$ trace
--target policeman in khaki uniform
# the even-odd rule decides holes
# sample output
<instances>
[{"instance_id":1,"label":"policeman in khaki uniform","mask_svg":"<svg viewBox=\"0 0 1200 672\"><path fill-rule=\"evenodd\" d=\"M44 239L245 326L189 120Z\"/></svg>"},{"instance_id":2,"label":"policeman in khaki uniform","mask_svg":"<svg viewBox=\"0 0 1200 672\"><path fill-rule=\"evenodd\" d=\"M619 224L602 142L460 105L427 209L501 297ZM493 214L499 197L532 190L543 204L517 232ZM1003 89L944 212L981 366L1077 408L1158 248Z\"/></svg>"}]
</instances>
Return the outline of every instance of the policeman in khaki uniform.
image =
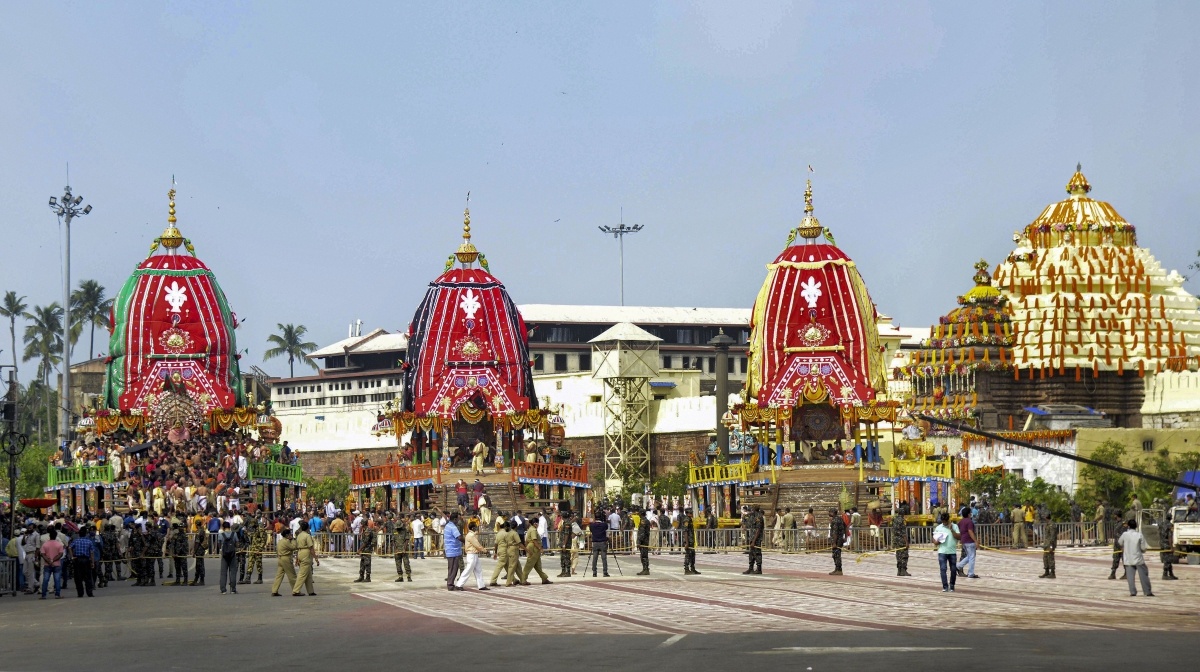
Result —
<instances>
[{"instance_id":1,"label":"policeman in khaki uniform","mask_svg":"<svg viewBox=\"0 0 1200 672\"><path fill-rule=\"evenodd\" d=\"M509 553L510 537L516 537L515 533L510 533L511 525L507 520L501 525L501 529L495 535L495 543L494 550L497 563L490 580L489 585L495 587L499 586L497 579L499 578L501 571L507 568L509 563ZM511 585L513 578L513 573L509 570L508 579L509 583L506 585ZM514 548L514 553L518 550Z\"/></svg>"},{"instance_id":2,"label":"policeman in khaki uniform","mask_svg":"<svg viewBox=\"0 0 1200 672\"><path fill-rule=\"evenodd\" d=\"M309 532L309 526L307 521L300 521L300 531L296 539L297 558L300 566L292 591L293 596L302 596L301 588L306 589L308 595L315 595L312 575L313 565L319 566L319 560L313 539Z\"/></svg>"},{"instance_id":3,"label":"policeman in khaki uniform","mask_svg":"<svg viewBox=\"0 0 1200 672\"><path fill-rule=\"evenodd\" d=\"M280 596L279 590L283 582L285 575L290 585L296 585L296 574L294 566L294 557L297 549L296 543L291 537L291 529L285 526L281 531L282 539L277 543L278 567L272 590L272 596Z\"/></svg>"},{"instance_id":4,"label":"policeman in khaki uniform","mask_svg":"<svg viewBox=\"0 0 1200 672\"><path fill-rule=\"evenodd\" d=\"M541 584L552 584L548 576L543 570L541 564L541 541L537 529L537 517L530 521L525 537L526 561L523 574L521 578L521 585L528 586L528 578L531 572L536 572L541 578Z\"/></svg>"}]
</instances>

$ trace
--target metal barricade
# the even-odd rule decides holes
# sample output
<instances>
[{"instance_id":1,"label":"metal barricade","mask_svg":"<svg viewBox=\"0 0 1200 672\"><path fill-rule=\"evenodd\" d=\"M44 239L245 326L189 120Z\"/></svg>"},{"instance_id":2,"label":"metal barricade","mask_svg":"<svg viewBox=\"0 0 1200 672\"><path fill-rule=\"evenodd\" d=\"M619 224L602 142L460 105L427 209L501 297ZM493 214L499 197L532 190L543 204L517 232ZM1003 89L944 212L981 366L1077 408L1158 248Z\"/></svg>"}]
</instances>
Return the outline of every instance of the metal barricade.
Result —
<instances>
[{"instance_id":1,"label":"metal barricade","mask_svg":"<svg viewBox=\"0 0 1200 672\"><path fill-rule=\"evenodd\" d=\"M0 558L0 594L8 593L15 597L18 591L18 576L21 570L17 559L4 556Z\"/></svg>"}]
</instances>

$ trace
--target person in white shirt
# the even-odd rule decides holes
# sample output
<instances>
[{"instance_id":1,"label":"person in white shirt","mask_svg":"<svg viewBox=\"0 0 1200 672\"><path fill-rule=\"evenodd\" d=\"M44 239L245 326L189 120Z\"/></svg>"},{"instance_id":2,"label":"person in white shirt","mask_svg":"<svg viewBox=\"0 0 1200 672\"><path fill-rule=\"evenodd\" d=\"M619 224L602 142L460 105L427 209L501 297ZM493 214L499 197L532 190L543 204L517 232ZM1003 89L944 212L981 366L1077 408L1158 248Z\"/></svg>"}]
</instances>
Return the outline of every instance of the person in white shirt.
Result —
<instances>
[{"instance_id":1,"label":"person in white shirt","mask_svg":"<svg viewBox=\"0 0 1200 672\"><path fill-rule=\"evenodd\" d=\"M355 517L351 522L351 531L353 536L349 540L349 550L358 550L357 541L364 528L366 521L360 510L356 510L352 513Z\"/></svg>"},{"instance_id":2,"label":"person in white shirt","mask_svg":"<svg viewBox=\"0 0 1200 672\"><path fill-rule=\"evenodd\" d=\"M553 555L549 550L548 525L546 514L538 517L537 531L543 551L546 551L545 555Z\"/></svg>"},{"instance_id":3,"label":"person in white shirt","mask_svg":"<svg viewBox=\"0 0 1200 672\"><path fill-rule=\"evenodd\" d=\"M325 517L332 520L336 515L336 507L333 502L327 499L325 506Z\"/></svg>"},{"instance_id":4,"label":"person in white shirt","mask_svg":"<svg viewBox=\"0 0 1200 672\"><path fill-rule=\"evenodd\" d=\"M417 513L413 518L411 525L414 542L414 556L418 559L424 559L424 553L425 547L424 540L425 526L421 514Z\"/></svg>"},{"instance_id":5,"label":"person in white shirt","mask_svg":"<svg viewBox=\"0 0 1200 672\"><path fill-rule=\"evenodd\" d=\"M289 527L292 531L294 537L300 531L300 526L301 518L297 516L293 518L289 523Z\"/></svg>"},{"instance_id":6,"label":"person in white shirt","mask_svg":"<svg viewBox=\"0 0 1200 672\"><path fill-rule=\"evenodd\" d=\"M1117 545L1121 550L1130 592L1130 596L1136 596L1135 574L1139 575L1144 596L1149 597L1153 596L1147 568L1144 558L1144 553L1147 549L1147 544L1141 532L1137 531L1137 521L1131 518L1127 523L1128 529L1117 539Z\"/></svg>"},{"instance_id":7,"label":"person in white shirt","mask_svg":"<svg viewBox=\"0 0 1200 672\"><path fill-rule=\"evenodd\" d=\"M237 465L237 471L239 478L244 480L247 476L248 468L248 461L245 455L243 454L238 456Z\"/></svg>"}]
</instances>

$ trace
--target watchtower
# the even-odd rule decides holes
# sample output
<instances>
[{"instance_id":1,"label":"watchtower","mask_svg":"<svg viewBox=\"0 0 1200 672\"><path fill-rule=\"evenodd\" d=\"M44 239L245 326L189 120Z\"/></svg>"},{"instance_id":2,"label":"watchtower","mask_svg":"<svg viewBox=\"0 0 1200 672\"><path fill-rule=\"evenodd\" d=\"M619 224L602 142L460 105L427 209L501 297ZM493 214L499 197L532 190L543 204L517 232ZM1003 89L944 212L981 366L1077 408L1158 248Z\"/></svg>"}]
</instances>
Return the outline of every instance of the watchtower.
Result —
<instances>
[{"instance_id":1,"label":"watchtower","mask_svg":"<svg viewBox=\"0 0 1200 672\"><path fill-rule=\"evenodd\" d=\"M649 449L650 407L649 380L657 374L661 339L631 323L623 322L615 325L590 341L593 348L593 359L596 363L593 376L604 381L604 419L605 433L604 468L605 488L620 487L621 482L617 474L621 465L630 465L635 472L650 478L650 453Z\"/></svg>"}]
</instances>

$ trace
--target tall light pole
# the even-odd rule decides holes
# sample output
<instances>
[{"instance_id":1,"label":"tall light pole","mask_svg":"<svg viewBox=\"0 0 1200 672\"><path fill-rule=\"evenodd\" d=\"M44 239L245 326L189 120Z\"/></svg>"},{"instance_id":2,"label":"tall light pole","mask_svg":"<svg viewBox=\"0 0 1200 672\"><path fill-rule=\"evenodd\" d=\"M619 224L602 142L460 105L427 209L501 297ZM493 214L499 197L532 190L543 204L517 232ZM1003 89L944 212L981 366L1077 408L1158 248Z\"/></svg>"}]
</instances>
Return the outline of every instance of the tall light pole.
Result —
<instances>
[{"instance_id":1,"label":"tall light pole","mask_svg":"<svg viewBox=\"0 0 1200 672\"><path fill-rule=\"evenodd\" d=\"M621 220L618 226L614 227L610 226L598 226L599 230L606 234L612 234L614 238L618 239L620 251L620 305L624 306L623 263L623 240L626 235L636 233L642 230L644 226L639 224L629 225L624 224L623 219L623 207L621 213Z\"/></svg>"},{"instance_id":2,"label":"tall light pole","mask_svg":"<svg viewBox=\"0 0 1200 672\"><path fill-rule=\"evenodd\" d=\"M90 204L80 208L83 198L72 193L69 185L64 188L64 193L59 202L53 195L49 200L49 208L58 216L60 223L64 225L65 236L63 282L63 323L62 327L63 355L62 391L59 401L60 412L59 439L61 445L69 439L71 414L70 403L70 340L71 318L70 295L71 291L70 272L70 227L72 220L76 217L89 214L93 209Z\"/></svg>"}]
</instances>

